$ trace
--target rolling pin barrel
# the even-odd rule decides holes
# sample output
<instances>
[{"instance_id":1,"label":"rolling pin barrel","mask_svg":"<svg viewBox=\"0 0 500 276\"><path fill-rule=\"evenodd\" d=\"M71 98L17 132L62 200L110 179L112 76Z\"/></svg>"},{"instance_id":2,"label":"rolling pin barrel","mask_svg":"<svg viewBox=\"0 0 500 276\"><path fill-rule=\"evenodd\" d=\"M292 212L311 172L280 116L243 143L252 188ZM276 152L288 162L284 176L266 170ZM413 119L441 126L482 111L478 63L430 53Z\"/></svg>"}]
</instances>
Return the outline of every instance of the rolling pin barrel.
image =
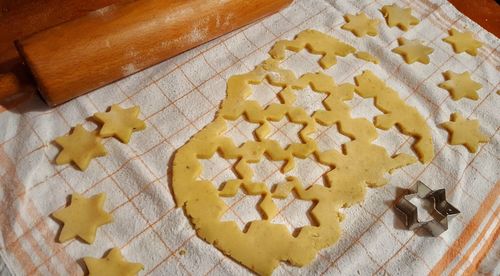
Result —
<instances>
[{"instance_id":1,"label":"rolling pin barrel","mask_svg":"<svg viewBox=\"0 0 500 276\"><path fill-rule=\"evenodd\" d=\"M157 0L142 0L126 4L110 6L96 11L82 17L35 34L16 42L19 52L34 77L41 95L49 105L54 106L132 74L266 16L276 12L290 4L292 0Z\"/></svg>"}]
</instances>

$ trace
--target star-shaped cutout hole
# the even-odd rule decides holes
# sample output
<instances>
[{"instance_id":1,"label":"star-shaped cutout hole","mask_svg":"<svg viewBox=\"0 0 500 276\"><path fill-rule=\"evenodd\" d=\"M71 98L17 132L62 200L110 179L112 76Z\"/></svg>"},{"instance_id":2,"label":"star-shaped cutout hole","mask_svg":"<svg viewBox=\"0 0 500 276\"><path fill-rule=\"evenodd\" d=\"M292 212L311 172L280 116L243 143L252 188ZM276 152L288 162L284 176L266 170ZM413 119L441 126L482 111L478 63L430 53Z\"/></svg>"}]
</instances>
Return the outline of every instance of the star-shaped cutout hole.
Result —
<instances>
[{"instance_id":1,"label":"star-shaped cutout hole","mask_svg":"<svg viewBox=\"0 0 500 276\"><path fill-rule=\"evenodd\" d=\"M367 35L374 36L378 35L378 27L379 21L375 19L371 19L367 17L365 13L361 12L356 15L346 14L344 17L347 23L340 27L345 30L351 31L355 36L360 37Z\"/></svg>"},{"instance_id":2,"label":"star-shaped cutout hole","mask_svg":"<svg viewBox=\"0 0 500 276\"><path fill-rule=\"evenodd\" d=\"M453 113L450 117L450 121L441 124L442 127L448 131L450 136L449 143L452 145L462 145L466 147L468 151L472 153L476 152L478 147L479 143L485 143L489 141L488 137L480 131L480 126L478 120L470 120L466 119L458 113Z\"/></svg>"},{"instance_id":3,"label":"star-shaped cutout hole","mask_svg":"<svg viewBox=\"0 0 500 276\"><path fill-rule=\"evenodd\" d=\"M202 172L199 177L200 179L210 181L218 190L222 188L225 183L230 180L238 178L234 172L232 168L234 165L234 160L222 158L217 152L209 159L202 159L200 160L202 167Z\"/></svg>"},{"instance_id":4,"label":"star-shaped cutout hole","mask_svg":"<svg viewBox=\"0 0 500 276\"><path fill-rule=\"evenodd\" d=\"M128 143L133 132L145 129L146 126L143 120L137 119L140 111L139 107L135 106L127 109L123 109L117 105L112 105L108 112L99 112L94 114L94 118L99 122L103 124L100 130L99 135L102 137L115 137L123 143Z\"/></svg>"},{"instance_id":5,"label":"star-shaped cutout hole","mask_svg":"<svg viewBox=\"0 0 500 276\"><path fill-rule=\"evenodd\" d=\"M391 27L397 26L400 30L407 31L412 25L416 25L421 21L415 17L411 13L411 8L402 8L394 4L391 5L386 5L382 7L381 11L383 15L386 19L388 26Z\"/></svg>"},{"instance_id":6,"label":"star-shaped cutout hole","mask_svg":"<svg viewBox=\"0 0 500 276\"><path fill-rule=\"evenodd\" d=\"M103 206L106 199L106 194L103 193L95 195L89 198L86 198L79 194L75 193L71 195L71 201L69 206L58 210L52 213L52 217L64 224L58 238L58 242L64 242L75 238L79 238L90 244L94 242L96 234L97 228L112 221L112 216L103 210Z\"/></svg>"},{"instance_id":7,"label":"star-shaped cutout hole","mask_svg":"<svg viewBox=\"0 0 500 276\"><path fill-rule=\"evenodd\" d=\"M304 127L304 125L297 123L293 123L285 118L277 122L272 122L271 125L273 129L271 131L271 135L266 139L277 141L280 146L285 150L289 145L294 144L301 144L303 143L300 137L300 132Z\"/></svg>"},{"instance_id":8,"label":"star-shaped cutout hole","mask_svg":"<svg viewBox=\"0 0 500 276\"><path fill-rule=\"evenodd\" d=\"M323 102L328 96L326 93L317 92L312 89L310 85L304 88L304 89L295 91L296 97L294 104L295 106L302 107L306 113L310 116L315 112L319 110L325 110Z\"/></svg>"},{"instance_id":9,"label":"star-shaped cutout hole","mask_svg":"<svg viewBox=\"0 0 500 276\"><path fill-rule=\"evenodd\" d=\"M401 55L407 64L411 64L417 61L427 65L430 61L429 55L434 51L432 48L423 45L420 41L416 40L408 40L404 38L398 38L398 42L400 46L392 50L393 52Z\"/></svg>"},{"instance_id":10,"label":"star-shaped cutout hole","mask_svg":"<svg viewBox=\"0 0 500 276\"><path fill-rule=\"evenodd\" d=\"M267 80L263 80L262 82L258 84L252 85L252 90L253 90L252 94L245 100L252 100L256 101L264 108L268 106L269 104L274 103L280 103L280 102L276 94L282 90L282 87L271 85Z\"/></svg>"},{"instance_id":11,"label":"star-shaped cutout hole","mask_svg":"<svg viewBox=\"0 0 500 276\"><path fill-rule=\"evenodd\" d=\"M460 53L465 52L473 56L477 56L477 49L481 47L482 43L475 39L472 32L460 32L453 28L449 30L450 36L443 39L447 43L451 44L455 53Z\"/></svg>"},{"instance_id":12,"label":"star-shaped cutout hole","mask_svg":"<svg viewBox=\"0 0 500 276\"><path fill-rule=\"evenodd\" d=\"M106 155L107 153L101 142L101 138L98 136L96 131L90 132L84 129L82 125L78 124L74 128L71 134L59 137L54 140L54 142L63 148L56 158L55 163L59 165L66 164L73 162L79 169L83 171L87 169L91 159L97 157Z\"/></svg>"},{"instance_id":13,"label":"star-shaped cutout hole","mask_svg":"<svg viewBox=\"0 0 500 276\"><path fill-rule=\"evenodd\" d=\"M90 257L85 257L84 260L86 266L89 272L89 276L130 276L137 275L139 271L144 268L142 264L138 263L132 263L126 261L118 248L112 248L106 256L101 259Z\"/></svg>"},{"instance_id":14,"label":"star-shaped cutout hole","mask_svg":"<svg viewBox=\"0 0 500 276\"><path fill-rule=\"evenodd\" d=\"M439 83L439 87L448 90L450 94L452 99L456 101L464 98L468 98L474 100L480 99L477 92L482 86L481 84L472 80L469 72L459 73L455 73L451 71L447 71L442 74L446 81L440 84Z\"/></svg>"}]
</instances>

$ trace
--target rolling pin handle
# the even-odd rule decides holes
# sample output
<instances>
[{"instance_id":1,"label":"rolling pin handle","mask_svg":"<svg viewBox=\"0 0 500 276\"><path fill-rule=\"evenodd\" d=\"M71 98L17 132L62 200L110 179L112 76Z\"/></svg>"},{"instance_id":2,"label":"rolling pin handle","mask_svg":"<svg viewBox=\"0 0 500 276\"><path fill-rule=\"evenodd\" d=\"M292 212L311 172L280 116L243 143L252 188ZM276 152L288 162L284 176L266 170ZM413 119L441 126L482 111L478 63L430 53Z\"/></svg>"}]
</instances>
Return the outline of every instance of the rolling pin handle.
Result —
<instances>
[{"instance_id":1,"label":"rolling pin handle","mask_svg":"<svg viewBox=\"0 0 500 276\"><path fill-rule=\"evenodd\" d=\"M22 93L22 87L17 77L14 73L11 72L7 73L0 74L0 103L8 100Z\"/></svg>"}]
</instances>

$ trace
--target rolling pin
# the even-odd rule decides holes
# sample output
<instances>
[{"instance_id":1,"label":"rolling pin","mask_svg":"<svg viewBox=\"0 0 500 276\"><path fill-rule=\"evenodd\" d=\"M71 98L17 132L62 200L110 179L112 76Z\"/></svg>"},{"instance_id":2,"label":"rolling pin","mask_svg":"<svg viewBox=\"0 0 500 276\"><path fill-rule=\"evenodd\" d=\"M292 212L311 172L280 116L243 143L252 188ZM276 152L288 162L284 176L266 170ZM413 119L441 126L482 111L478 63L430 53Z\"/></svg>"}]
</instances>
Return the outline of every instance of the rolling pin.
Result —
<instances>
[{"instance_id":1,"label":"rolling pin","mask_svg":"<svg viewBox=\"0 0 500 276\"><path fill-rule=\"evenodd\" d=\"M29 36L15 42L20 55L33 78L40 94L49 106L55 106L161 62L176 55L278 11L290 4L292 0L139 0L129 3L112 5ZM16 87L16 81L8 74L0 75L0 99L9 96Z\"/></svg>"}]
</instances>

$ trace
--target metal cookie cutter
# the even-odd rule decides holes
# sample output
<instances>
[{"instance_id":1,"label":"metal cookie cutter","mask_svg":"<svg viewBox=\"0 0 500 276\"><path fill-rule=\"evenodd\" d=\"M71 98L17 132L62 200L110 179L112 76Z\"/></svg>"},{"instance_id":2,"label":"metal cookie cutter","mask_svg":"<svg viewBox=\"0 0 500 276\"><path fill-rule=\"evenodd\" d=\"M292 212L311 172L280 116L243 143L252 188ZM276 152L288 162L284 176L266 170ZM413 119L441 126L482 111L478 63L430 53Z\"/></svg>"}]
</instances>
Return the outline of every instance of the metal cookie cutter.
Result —
<instances>
[{"instance_id":1,"label":"metal cookie cutter","mask_svg":"<svg viewBox=\"0 0 500 276\"><path fill-rule=\"evenodd\" d=\"M420 181L417 181L416 186L417 189L415 193L408 194L400 198L395 207L404 214L406 218L405 224L408 229L413 230L417 228L422 227L429 231L434 236L438 236L448 229L448 221L450 220L460 213L459 210L446 201L445 189L433 190ZM418 216L417 207L409 201L414 197L418 197L422 199L430 201L433 205L434 212L433 219L422 222L418 220Z\"/></svg>"}]
</instances>

